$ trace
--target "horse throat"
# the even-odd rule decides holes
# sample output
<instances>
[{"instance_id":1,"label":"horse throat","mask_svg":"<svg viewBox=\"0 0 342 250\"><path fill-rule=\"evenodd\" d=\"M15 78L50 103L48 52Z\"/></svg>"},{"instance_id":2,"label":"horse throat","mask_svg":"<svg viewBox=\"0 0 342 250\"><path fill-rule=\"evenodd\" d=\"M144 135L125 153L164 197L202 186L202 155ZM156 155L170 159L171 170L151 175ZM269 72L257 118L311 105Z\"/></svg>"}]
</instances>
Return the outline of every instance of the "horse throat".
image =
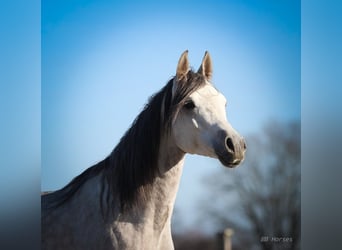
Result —
<instances>
[{"instance_id":1,"label":"horse throat","mask_svg":"<svg viewBox=\"0 0 342 250\"><path fill-rule=\"evenodd\" d=\"M158 161L159 173L154 182L149 207L153 214L153 228L158 231L163 230L170 227L171 219L172 214L178 190L183 168L184 163L184 159L185 153L180 150L173 142L172 138L167 138L166 140L162 139L160 149L160 153Z\"/></svg>"}]
</instances>

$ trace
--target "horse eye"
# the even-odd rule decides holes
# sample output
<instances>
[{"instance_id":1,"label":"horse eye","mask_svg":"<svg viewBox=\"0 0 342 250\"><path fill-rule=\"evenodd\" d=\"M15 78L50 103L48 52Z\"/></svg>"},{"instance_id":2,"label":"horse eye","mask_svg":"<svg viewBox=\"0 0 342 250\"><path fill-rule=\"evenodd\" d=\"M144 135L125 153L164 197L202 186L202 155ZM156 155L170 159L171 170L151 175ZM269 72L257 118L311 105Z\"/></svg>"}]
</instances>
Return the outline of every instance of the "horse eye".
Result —
<instances>
[{"instance_id":1,"label":"horse eye","mask_svg":"<svg viewBox=\"0 0 342 250\"><path fill-rule=\"evenodd\" d=\"M184 105L185 108L190 110L195 108L195 106L194 102L190 100L191 101L187 101Z\"/></svg>"}]
</instances>

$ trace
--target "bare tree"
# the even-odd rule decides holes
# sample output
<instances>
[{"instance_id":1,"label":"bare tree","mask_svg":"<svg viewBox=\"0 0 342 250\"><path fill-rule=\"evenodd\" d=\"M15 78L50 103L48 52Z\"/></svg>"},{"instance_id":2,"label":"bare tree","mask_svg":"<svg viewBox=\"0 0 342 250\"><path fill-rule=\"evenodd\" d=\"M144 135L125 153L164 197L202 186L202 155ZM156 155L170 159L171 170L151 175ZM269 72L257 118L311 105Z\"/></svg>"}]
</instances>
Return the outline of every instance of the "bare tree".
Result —
<instances>
[{"instance_id":1,"label":"bare tree","mask_svg":"<svg viewBox=\"0 0 342 250\"><path fill-rule=\"evenodd\" d=\"M226 227L234 228L233 249L299 249L300 243L300 123L281 124L273 121L267 124L259 134L247 137L247 149L245 163L240 167L228 171L224 169L207 179L208 187L215 195L210 202L206 202L203 210L206 216L216 223L222 229Z\"/></svg>"}]
</instances>

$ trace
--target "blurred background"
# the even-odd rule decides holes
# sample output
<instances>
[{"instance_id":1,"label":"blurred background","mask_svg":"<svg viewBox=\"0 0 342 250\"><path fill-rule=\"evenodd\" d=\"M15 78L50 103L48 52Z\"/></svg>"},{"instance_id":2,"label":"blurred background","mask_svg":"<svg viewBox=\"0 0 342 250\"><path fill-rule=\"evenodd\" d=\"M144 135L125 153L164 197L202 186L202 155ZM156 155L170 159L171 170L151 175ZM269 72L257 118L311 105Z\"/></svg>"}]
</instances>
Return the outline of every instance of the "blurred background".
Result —
<instances>
[{"instance_id":1,"label":"blurred background","mask_svg":"<svg viewBox=\"0 0 342 250\"><path fill-rule=\"evenodd\" d=\"M214 65L213 83L228 99L227 115L234 128L246 138L248 148L245 162L236 169L224 169L217 160L196 156L187 156L173 216L173 230L176 249L217 249L224 229L230 228L234 231L231 239L232 249L298 249L300 240L300 48L300 1L173 1L168 2L146 1L43 1L41 21L42 70L41 101L41 144L42 150L41 189L45 191L60 189L74 177L109 154L151 95L163 87L175 73L177 62L181 53L188 48L191 65L197 70L206 49L210 52Z\"/></svg>"}]
</instances>

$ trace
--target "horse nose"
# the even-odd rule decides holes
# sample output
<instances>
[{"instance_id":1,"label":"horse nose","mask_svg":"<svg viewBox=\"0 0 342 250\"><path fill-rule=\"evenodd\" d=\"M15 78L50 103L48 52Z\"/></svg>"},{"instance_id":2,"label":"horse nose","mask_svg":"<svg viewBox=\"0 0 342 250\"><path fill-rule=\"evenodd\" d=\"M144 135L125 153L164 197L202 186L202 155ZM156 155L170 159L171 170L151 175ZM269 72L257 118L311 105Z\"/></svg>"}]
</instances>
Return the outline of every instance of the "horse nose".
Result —
<instances>
[{"instance_id":1,"label":"horse nose","mask_svg":"<svg viewBox=\"0 0 342 250\"><path fill-rule=\"evenodd\" d=\"M232 138L233 137L227 137L225 140L225 144L228 151L228 152L237 156L242 156L243 154L246 150L247 146L245 141L244 138L239 139L234 141Z\"/></svg>"},{"instance_id":2,"label":"horse nose","mask_svg":"<svg viewBox=\"0 0 342 250\"><path fill-rule=\"evenodd\" d=\"M244 138L242 138L243 148L244 151L246 151L247 147L246 142Z\"/></svg>"},{"instance_id":3,"label":"horse nose","mask_svg":"<svg viewBox=\"0 0 342 250\"><path fill-rule=\"evenodd\" d=\"M217 132L219 133L217 138L219 139L214 142L214 149L216 154L218 158L224 166L231 167L231 168L236 166L242 162L244 158L244 156L246 149L246 144L244 140L241 136L236 133L231 133L229 136L227 131L225 130L221 130Z\"/></svg>"},{"instance_id":4,"label":"horse nose","mask_svg":"<svg viewBox=\"0 0 342 250\"><path fill-rule=\"evenodd\" d=\"M229 137L227 137L226 140L226 146L229 152L230 151L233 153L235 153L235 149L232 139Z\"/></svg>"}]
</instances>

